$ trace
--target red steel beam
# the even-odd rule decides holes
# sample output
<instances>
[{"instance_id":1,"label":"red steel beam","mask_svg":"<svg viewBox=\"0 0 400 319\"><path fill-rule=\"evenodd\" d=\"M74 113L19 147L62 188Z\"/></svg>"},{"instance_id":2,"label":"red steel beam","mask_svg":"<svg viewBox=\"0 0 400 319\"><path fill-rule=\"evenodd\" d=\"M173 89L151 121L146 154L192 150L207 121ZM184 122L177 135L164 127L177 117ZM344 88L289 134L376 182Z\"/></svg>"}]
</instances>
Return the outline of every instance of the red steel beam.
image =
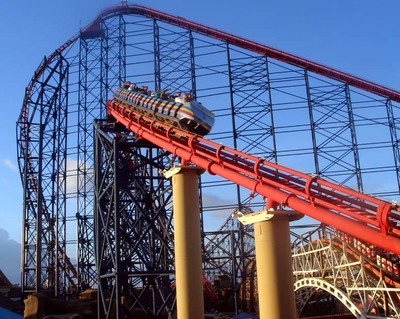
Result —
<instances>
[{"instance_id":1,"label":"red steel beam","mask_svg":"<svg viewBox=\"0 0 400 319\"><path fill-rule=\"evenodd\" d=\"M282 205L334 227L355 237L394 253L400 254L400 208L396 205L323 180L315 176L311 176L264 160L221 145L165 125L154 120L149 119L113 101L107 101L107 110L110 115L139 137L147 140L181 158L183 162L195 164L211 173L231 181Z\"/></svg>"},{"instance_id":2,"label":"red steel beam","mask_svg":"<svg viewBox=\"0 0 400 319\"><path fill-rule=\"evenodd\" d=\"M309 60L300 57L284 51L250 40L191 21L179 16L176 16L138 5L123 5L109 8L100 13L96 19L81 32L88 32L99 31L101 22L105 17L121 14L136 14L163 21L198 33L242 48L277 60L286 63L294 65L315 73L350 85L357 88L383 97L400 103L400 92L361 78Z\"/></svg>"}]
</instances>

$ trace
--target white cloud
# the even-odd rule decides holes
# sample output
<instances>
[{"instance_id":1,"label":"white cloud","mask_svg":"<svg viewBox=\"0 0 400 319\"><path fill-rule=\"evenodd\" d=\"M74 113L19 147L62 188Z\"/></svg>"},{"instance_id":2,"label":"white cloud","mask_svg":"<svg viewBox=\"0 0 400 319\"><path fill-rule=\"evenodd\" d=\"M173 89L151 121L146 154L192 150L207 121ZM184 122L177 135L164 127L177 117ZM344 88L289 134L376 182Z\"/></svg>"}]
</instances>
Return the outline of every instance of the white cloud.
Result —
<instances>
[{"instance_id":1,"label":"white cloud","mask_svg":"<svg viewBox=\"0 0 400 319\"><path fill-rule=\"evenodd\" d=\"M226 221L231 219L231 215L236 208L237 204L235 204L230 200L211 194L207 194L203 193L202 196L204 212L203 215L203 226L205 231L214 231L220 229L221 226L225 224Z\"/></svg>"},{"instance_id":2,"label":"white cloud","mask_svg":"<svg viewBox=\"0 0 400 319\"><path fill-rule=\"evenodd\" d=\"M203 206L207 212L206 213L218 218L226 218L237 208L237 204L230 200L220 197L216 195L203 193L202 198Z\"/></svg>"},{"instance_id":3,"label":"white cloud","mask_svg":"<svg viewBox=\"0 0 400 319\"><path fill-rule=\"evenodd\" d=\"M17 167L11 160L7 159L2 161L3 165L11 170L11 171L16 172L17 172Z\"/></svg>"},{"instance_id":4,"label":"white cloud","mask_svg":"<svg viewBox=\"0 0 400 319\"><path fill-rule=\"evenodd\" d=\"M5 258L0 258L0 268L10 281L11 283L15 284L20 283L21 279L21 275L20 271L21 267L20 259L21 251L21 245L16 241L9 238L9 233L4 229L0 228L0 256L8 256Z\"/></svg>"},{"instance_id":5,"label":"white cloud","mask_svg":"<svg viewBox=\"0 0 400 319\"><path fill-rule=\"evenodd\" d=\"M78 190L78 183L80 188L84 187L83 183L87 182L86 183L85 187L87 191L91 190L93 187L93 168L90 168L88 164L83 162L79 162L75 159L67 158L67 165L66 188L66 194L75 194Z\"/></svg>"}]
</instances>

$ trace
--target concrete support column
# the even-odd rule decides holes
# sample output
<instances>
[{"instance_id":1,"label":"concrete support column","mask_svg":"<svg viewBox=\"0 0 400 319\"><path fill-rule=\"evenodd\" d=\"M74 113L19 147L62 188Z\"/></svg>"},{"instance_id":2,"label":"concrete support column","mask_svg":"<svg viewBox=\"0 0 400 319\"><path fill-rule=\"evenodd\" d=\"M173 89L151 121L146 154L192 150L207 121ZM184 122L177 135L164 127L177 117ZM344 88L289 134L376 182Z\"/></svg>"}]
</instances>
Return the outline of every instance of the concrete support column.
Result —
<instances>
[{"instance_id":1,"label":"concrete support column","mask_svg":"<svg viewBox=\"0 0 400 319\"><path fill-rule=\"evenodd\" d=\"M202 263L199 204L198 176L205 171L195 167L182 166L173 168L164 174L168 178L172 176L173 194L174 239L175 253L175 269L177 304L177 315L178 319L204 319L204 308L202 274Z\"/></svg>"},{"instance_id":2,"label":"concrete support column","mask_svg":"<svg viewBox=\"0 0 400 319\"><path fill-rule=\"evenodd\" d=\"M254 228L256 259L257 276L259 307L259 311L260 319L296 319L294 286L292 264L291 247L289 221L301 218L302 215L291 211L275 211L272 209L250 214L244 215L240 213L235 216L244 224L254 224Z\"/></svg>"},{"instance_id":3,"label":"concrete support column","mask_svg":"<svg viewBox=\"0 0 400 319\"><path fill-rule=\"evenodd\" d=\"M256 256L257 276L259 304L259 313L261 319L295 319L296 317L293 274L290 244L289 219L282 217L276 219L272 218L271 220L258 222L254 224L254 229Z\"/></svg>"}]
</instances>

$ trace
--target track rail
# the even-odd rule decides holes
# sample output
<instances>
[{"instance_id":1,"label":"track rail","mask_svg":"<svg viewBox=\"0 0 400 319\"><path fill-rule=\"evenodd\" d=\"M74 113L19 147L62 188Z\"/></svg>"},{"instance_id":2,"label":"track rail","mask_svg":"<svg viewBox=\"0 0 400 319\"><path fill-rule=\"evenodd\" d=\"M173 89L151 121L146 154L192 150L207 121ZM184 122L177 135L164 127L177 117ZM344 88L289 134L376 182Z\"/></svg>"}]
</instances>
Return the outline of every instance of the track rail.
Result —
<instances>
[{"instance_id":1,"label":"track rail","mask_svg":"<svg viewBox=\"0 0 400 319\"><path fill-rule=\"evenodd\" d=\"M380 85L331 68L267 46L179 17L141 6L133 5L124 5L110 8L104 11L90 24L63 44L51 54L46 56L35 72L26 90L19 122L24 123L29 123L30 100L35 86L51 64L86 33L101 31L101 24L103 20L114 15L135 14L169 23L253 52L306 69L310 71L348 84L352 86L400 103L400 92L385 87ZM341 222L349 220L356 226L360 224L365 225L372 231L359 238L365 238L376 234L387 240L384 245L393 245L389 250L398 252L398 241L399 230L396 225L398 220L397 211L388 203L372 204L371 209L364 214L357 208L348 215L332 209L331 215L328 214L323 218L314 217L320 220L329 220L331 216L338 216L335 224L326 222L350 234L355 234L356 231L347 230L350 226L339 227ZM193 163L200 166L196 161L201 161L210 166L209 172L214 173L223 168L216 168L221 158L226 161L225 165L234 161L238 155L228 152L228 148L221 147L211 142L207 145L206 140L188 136L181 132L183 138L178 146L170 146L176 147L178 153L184 153L190 160L193 156ZM250 189L258 192L260 188L267 187L264 179L254 181L254 177L262 176L265 162L261 160L244 157L239 164L244 167L249 168L253 175L233 170L233 175L248 177L246 183L251 184ZM279 194L284 204L292 205L293 198L299 196L293 194L284 187L276 188L269 186ZM26 167L32 167L30 156L29 134L27 125L22 125L21 132L25 139L21 142L26 148L27 160ZM304 188L308 179L291 180L285 187L295 185L294 190ZM196 154L197 151L206 154L214 154L216 162L208 162L208 159ZM320 179L313 179L309 183L311 193L316 192L315 188ZM176 131L165 128L160 132L166 132L176 139ZM67 258L67 266L75 277L77 272ZM303 201L313 203L316 208L321 208L314 195L315 200L303 199ZM327 197L326 204L334 205L336 199ZM318 216L320 212L316 210L309 214ZM189 146L184 144L185 139L192 142ZM39 187L36 179L32 176L33 182ZM355 204L359 204L360 199L354 199ZM153 123L153 127L163 127ZM362 233L363 225L358 232ZM191 156L192 146L195 147ZM151 131L146 133L152 135ZM355 217L350 217L352 213Z\"/></svg>"},{"instance_id":2,"label":"track rail","mask_svg":"<svg viewBox=\"0 0 400 319\"><path fill-rule=\"evenodd\" d=\"M109 16L124 14L136 14L163 21L216 39L271 58L303 68L314 73L340 81L357 88L383 97L400 103L400 92L361 78L309 60L303 58L281 50L250 40L195 22L186 19L182 17L176 16L138 5L124 5L109 8L100 13L96 19L81 32L97 32L101 30L100 24L103 19Z\"/></svg>"},{"instance_id":3,"label":"track rail","mask_svg":"<svg viewBox=\"0 0 400 319\"><path fill-rule=\"evenodd\" d=\"M366 195L345 187L287 168L224 146L168 126L143 116L110 99L107 103L107 113L135 134L139 138L143 138L181 158L184 164L192 163L206 170L211 174L217 175L231 181L265 197L273 204L280 204L345 232L355 237L394 253L400 254L400 209L397 205Z\"/></svg>"}]
</instances>

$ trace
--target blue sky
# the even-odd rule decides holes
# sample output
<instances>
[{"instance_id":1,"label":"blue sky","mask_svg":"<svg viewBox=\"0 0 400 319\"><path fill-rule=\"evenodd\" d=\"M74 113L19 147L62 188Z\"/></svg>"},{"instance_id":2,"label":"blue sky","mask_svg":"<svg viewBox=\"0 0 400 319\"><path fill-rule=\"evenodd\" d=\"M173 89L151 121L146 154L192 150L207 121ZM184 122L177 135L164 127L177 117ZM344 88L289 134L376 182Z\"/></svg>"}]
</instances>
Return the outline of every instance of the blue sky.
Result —
<instances>
[{"instance_id":1,"label":"blue sky","mask_svg":"<svg viewBox=\"0 0 400 319\"><path fill-rule=\"evenodd\" d=\"M400 9L400 2L396 0L379 1L367 0L338 0L334 1L312 0L257 0L242 1L234 0L204 0L200 1L170 0L163 1L149 0L134 2L140 4L176 15L250 39L373 81L400 91L400 29L397 22ZM2 47L0 54L0 94L2 105L2 123L0 127L2 139L0 151L0 256L9 256L5 264L5 258L0 258L0 267L14 282L19 281L18 272L19 249L18 245L21 241L22 188L17 163L15 128L24 95L24 90L44 56L51 53L94 19L100 11L108 7L121 4L116 0L62 0L10 1L0 1L0 24Z\"/></svg>"}]
</instances>

